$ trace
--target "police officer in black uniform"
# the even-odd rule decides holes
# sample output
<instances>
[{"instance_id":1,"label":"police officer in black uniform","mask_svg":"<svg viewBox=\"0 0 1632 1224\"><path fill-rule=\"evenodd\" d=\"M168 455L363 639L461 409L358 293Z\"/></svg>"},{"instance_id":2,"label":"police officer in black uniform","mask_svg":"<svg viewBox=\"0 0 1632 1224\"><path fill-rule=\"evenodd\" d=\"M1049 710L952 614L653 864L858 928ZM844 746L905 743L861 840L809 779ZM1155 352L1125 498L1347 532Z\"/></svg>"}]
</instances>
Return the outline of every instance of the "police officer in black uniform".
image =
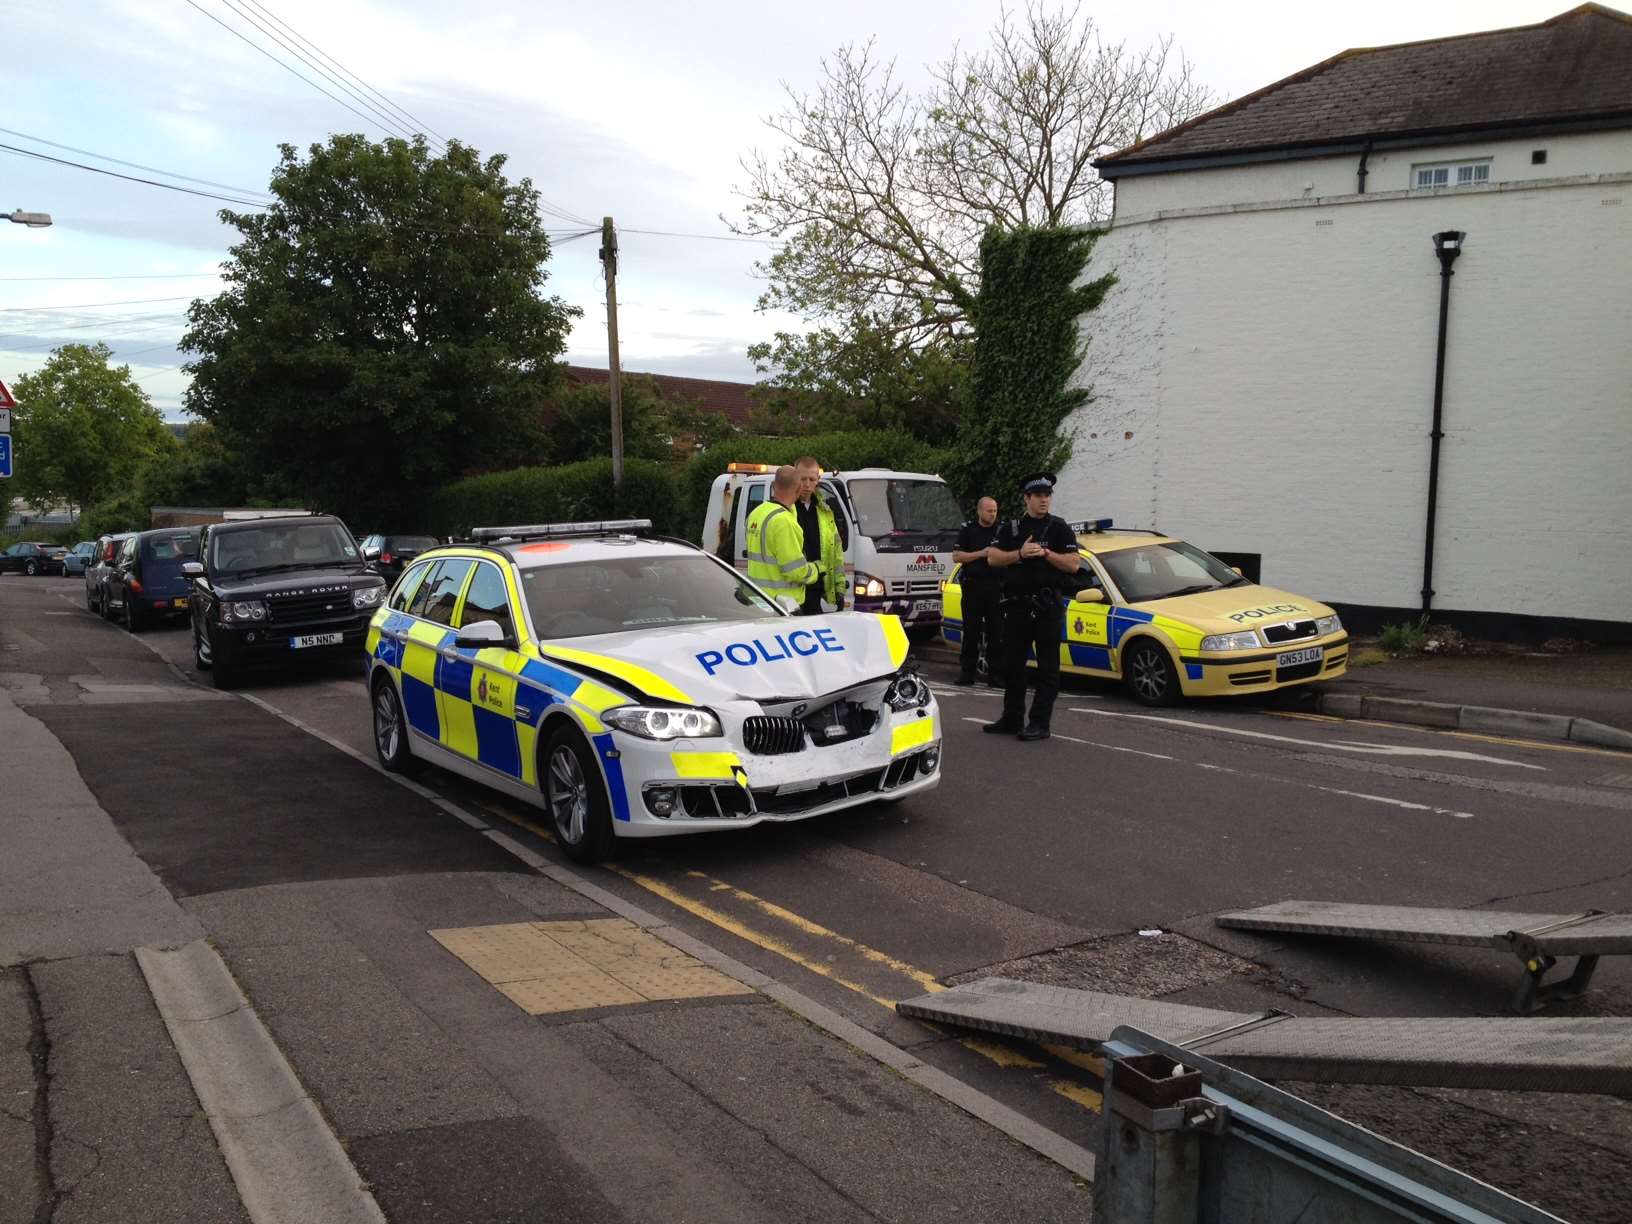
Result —
<instances>
[{"instance_id":1,"label":"police officer in black uniform","mask_svg":"<svg viewBox=\"0 0 1632 1224\"><path fill-rule=\"evenodd\" d=\"M955 683L961 687L975 683L984 638L986 679L994 686L1001 686L1003 645L1000 608L1002 573L991 568L987 559L987 550L999 530L997 502L987 495L977 501L977 516L961 527L953 553L953 562L962 566L960 573L962 632L959 675Z\"/></svg>"},{"instance_id":2,"label":"police officer in black uniform","mask_svg":"<svg viewBox=\"0 0 1632 1224\"><path fill-rule=\"evenodd\" d=\"M1049 738L1052 709L1058 693L1063 619L1062 595L1070 590L1081 565L1076 536L1064 520L1050 513L1055 474L1040 471L1025 478L1021 483L1026 515L1002 524L988 552L989 564L1003 575L1004 658L1002 667L1006 682L1002 717L982 729L989 734L1014 734L1026 742ZM1024 721L1027 680L1026 666L1028 649L1036 653L1037 683L1029 719Z\"/></svg>"}]
</instances>

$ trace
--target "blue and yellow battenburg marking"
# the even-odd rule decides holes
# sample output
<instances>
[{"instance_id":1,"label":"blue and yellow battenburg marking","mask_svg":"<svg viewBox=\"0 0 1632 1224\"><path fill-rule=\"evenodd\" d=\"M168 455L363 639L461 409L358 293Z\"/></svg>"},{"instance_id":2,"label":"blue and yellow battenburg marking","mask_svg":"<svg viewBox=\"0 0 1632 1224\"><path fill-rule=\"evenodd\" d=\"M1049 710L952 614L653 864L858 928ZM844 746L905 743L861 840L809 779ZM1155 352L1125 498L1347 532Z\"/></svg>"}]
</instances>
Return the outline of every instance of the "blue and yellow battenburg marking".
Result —
<instances>
[{"instance_id":1,"label":"blue and yellow battenburg marking","mask_svg":"<svg viewBox=\"0 0 1632 1224\"><path fill-rule=\"evenodd\" d=\"M611 735L598 716L610 707L629 703L626 696L525 650L455 648L456 630L386 609L372 621L366 643L370 656L396 674L409 727L452 751L530 786L537 786L537 738L547 710L558 704L571 714L588 735L605 773L615 818L630 819L620 760ZM582 652L561 652L585 656L585 667L608 661ZM599 670L617 674L604 664Z\"/></svg>"}]
</instances>

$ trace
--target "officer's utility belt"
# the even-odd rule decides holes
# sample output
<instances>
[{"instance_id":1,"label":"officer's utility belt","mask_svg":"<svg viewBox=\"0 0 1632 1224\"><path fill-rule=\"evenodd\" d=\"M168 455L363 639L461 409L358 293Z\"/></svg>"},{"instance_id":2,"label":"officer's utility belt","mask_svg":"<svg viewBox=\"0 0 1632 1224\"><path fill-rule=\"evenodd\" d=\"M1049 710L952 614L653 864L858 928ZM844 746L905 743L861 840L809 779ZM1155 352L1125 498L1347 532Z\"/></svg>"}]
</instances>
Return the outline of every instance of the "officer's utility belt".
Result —
<instances>
[{"instance_id":1,"label":"officer's utility belt","mask_svg":"<svg viewBox=\"0 0 1632 1224\"><path fill-rule=\"evenodd\" d=\"M1061 611L1060 592L1053 587L1021 591L1005 591L1001 600L1004 606L1030 610L1036 613L1044 613L1055 614Z\"/></svg>"}]
</instances>

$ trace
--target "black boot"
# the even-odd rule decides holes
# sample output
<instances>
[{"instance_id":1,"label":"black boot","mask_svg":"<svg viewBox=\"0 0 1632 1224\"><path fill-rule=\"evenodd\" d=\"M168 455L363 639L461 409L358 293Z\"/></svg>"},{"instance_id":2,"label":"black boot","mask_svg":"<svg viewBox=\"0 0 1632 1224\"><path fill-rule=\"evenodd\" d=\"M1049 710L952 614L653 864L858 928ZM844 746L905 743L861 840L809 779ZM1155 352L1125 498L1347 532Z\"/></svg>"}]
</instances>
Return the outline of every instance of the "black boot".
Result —
<instances>
[{"instance_id":1,"label":"black boot","mask_svg":"<svg viewBox=\"0 0 1632 1224\"><path fill-rule=\"evenodd\" d=\"M1018 720L1003 716L997 721L983 726L982 731L989 734L1016 734L1020 732L1020 724Z\"/></svg>"},{"instance_id":2,"label":"black boot","mask_svg":"<svg viewBox=\"0 0 1632 1224\"><path fill-rule=\"evenodd\" d=\"M1033 741L1046 739L1050 737L1050 729L1047 723L1033 719L1027 723L1024 729L1018 733L1018 738L1023 741Z\"/></svg>"}]
</instances>

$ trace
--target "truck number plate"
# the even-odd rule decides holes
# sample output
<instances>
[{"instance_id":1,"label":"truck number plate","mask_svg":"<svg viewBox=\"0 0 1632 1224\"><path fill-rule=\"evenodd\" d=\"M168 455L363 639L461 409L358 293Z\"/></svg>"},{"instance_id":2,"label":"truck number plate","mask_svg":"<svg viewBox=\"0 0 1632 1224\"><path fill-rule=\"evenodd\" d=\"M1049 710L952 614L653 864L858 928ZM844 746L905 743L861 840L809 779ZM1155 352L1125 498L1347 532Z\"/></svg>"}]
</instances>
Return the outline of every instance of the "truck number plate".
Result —
<instances>
[{"instance_id":1,"label":"truck number plate","mask_svg":"<svg viewBox=\"0 0 1632 1224\"><path fill-rule=\"evenodd\" d=\"M939 601L935 600L915 600L912 606L911 615L918 615L935 612L939 610Z\"/></svg>"},{"instance_id":2,"label":"truck number plate","mask_svg":"<svg viewBox=\"0 0 1632 1224\"><path fill-rule=\"evenodd\" d=\"M1276 662L1278 668L1284 668L1312 662L1320 661L1323 657L1323 647L1313 647L1304 649L1282 653L1277 656Z\"/></svg>"},{"instance_id":3,"label":"truck number plate","mask_svg":"<svg viewBox=\"0 0 1632 1224\"><path fill-rule=\"evenodd\" d=\"M296 636L290 639L291 648L297 649L342 644L344 640L344 633L336 633Z\"/></svg>"}]
</instances>

